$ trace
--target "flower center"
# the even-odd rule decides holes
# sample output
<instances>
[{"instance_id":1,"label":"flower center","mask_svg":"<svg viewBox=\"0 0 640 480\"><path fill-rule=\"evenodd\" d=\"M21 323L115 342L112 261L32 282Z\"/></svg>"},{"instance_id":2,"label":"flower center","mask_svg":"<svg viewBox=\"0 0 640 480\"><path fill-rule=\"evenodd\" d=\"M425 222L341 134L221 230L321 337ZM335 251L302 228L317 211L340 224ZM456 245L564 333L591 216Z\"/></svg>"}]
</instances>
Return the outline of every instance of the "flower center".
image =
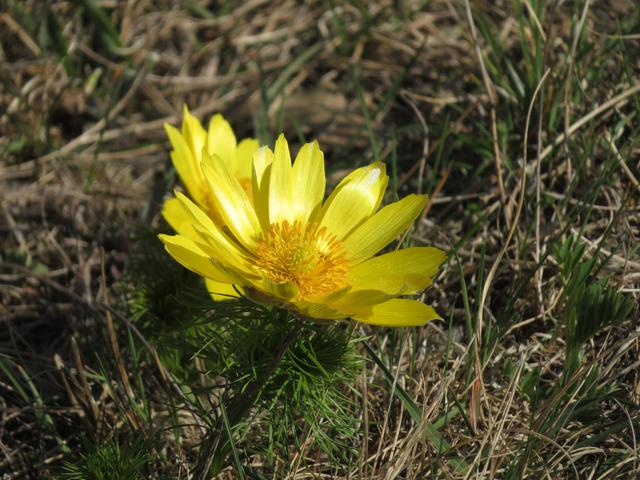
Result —
<instances>
[{"instance_id":1,"label":"flower center","mask_svg":"<svg viewBox=\"0 0 640 480\"><path fill-rule=\"evenodd\" d=\"M257 258L255 266L271 281L278 284L293 283L298 287L298 295L293 299L298 300L331 292L344 286L349 268L349 263L343 243L324 227L319 228L316 224L304 224L298 220L292 223L284 221L272 225L258 240L255 253Z\"/></svg>"}]
</instances>

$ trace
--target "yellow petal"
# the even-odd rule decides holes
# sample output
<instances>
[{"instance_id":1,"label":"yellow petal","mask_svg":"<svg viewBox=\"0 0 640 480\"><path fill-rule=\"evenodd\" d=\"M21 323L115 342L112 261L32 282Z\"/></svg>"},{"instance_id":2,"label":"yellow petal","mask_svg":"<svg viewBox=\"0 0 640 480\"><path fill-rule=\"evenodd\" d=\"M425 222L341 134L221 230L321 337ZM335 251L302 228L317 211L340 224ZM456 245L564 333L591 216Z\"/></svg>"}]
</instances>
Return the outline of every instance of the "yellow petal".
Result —
<instances>
[{"instance_id":1,"label":"yellow petal","mask_svg":"<svg viewBox=\"0 0 640 480\"><path fill-rule=\"evenodd\" d=\"M183 234L180 230L183 224L186 225L190 225L191 221L191 217L187 211L183 208L181 202L176 198L169 198L163 203L162 212L162 216L177 233Z\"/></svg>"},{"instance_id":2,"label":"yellow petal","mask_svg":"<svg viewBox=\"0 0 640 480\"><path fill-rule=\"evenodd\" d=\"M346 287L338 291L333 292L323 297L294 303L295 308L303 314L314 318L335 320L349 318L353 312L359 313L375 304L384 302L394 297L381 291L363 290L356 292L350 291L350 287Z\"/></svg>"},{"instance_id":3,"label":"yellow petal","mask_svg":"<svg viewBox=\"0 0 640 480\"><path fill-rule=\"evenodd\" d=\"M215 267L210 261L209 256L191 239L178 235L169 236L161 233L158 237L164 244L166 250L176 261L197 274L202 276L224 282L229 280L228 276Z\"/></svg>"},{"instance_id":4,"label":"yellow petal","mask_svg":"<svg viewBox=\"0 0 640 480\"><path fill-rule=\"evenodd\" d=\"M275 298L287 301L291 299L296 296L299 292L298 286L293 282L288 282L278 283L270 281L268 278L264 278L260 287L261 290L270 294Z\"/></svg>"},{"instance_id":5,"label":"yellow petal","mask_svg":"<svg viewBox=\"0 0 640 480\"><path fill-rule=\"evenodd\" d=\"M233 262L231 259L227 258L222 259L218 257L211 257L210 259L213 265L226 275L228 279L227 283L231 283L238 287L250 287L255 288L260 283L261 278L252 271L249 263L245 262L245 264L238 267L232 264Z\"/></svg>"},{"instance_id":6,"label":"yellow petal","mask_svg":"<svg viewBox=\"0 0 640 480\"><path fill-rule=\"evenodd\" d=\"M432 278L436 273L439 266L444 260L446 256L442 250L431 247L414 247L388 253L380 256L371 258L353 267L349 273L348 282L353 285L353 291L369 289L370 290L378 290L397 295L401 294L414 293L425 288L432 283Z\"/></svg>"},{"instance_id":7,"label":"yellow petal","mask_svg":"<svg viewBox=\"0 0 640 480\"><path fill-rule=\"evenodd\" d=\"M219 282L205 277L205 283L207 290L214 300L217 301L231 300L239 297L238 293L232 284Z\"/></svg>"},{"instance_id":8,"label":"yellow petal","mask_svg":"<svg viewBox=\"0 0 640 480\"><path fill-rule=\"evenodd\" d=\"M194 230L192 225L193 221L191 216L187 210L183 206L181 202L176 198L170 198L164 202L162 210L162 216L177 233L183 236L193 239L198 238L198 234Z\"/></svg>"},{"instance_id":9,"label":"yellow petal","mask_svg":"<svg viewBox=\"0 0 640 480\"><path fill-rule=\"evenodd\" d=\"M267 230L270 226L269 215L269 185L270 171L274 156L272 151L268 147L264 146L258 149L253 155L252 170L252 188L253 204L263 230Z\"/></svg>"},{"instance_id":10,"label":"yellow petal","mask_svg":"<svg viewBox=\"0 0 640 480\"><path fill-rule=\"evenodd\" d=\"M271 224L292 219L293 191L293 177L291 159L287 141L281 133L275 144L274 156L268 181L269 195L268 207L269 209L269 220Z\"/></svg>"},{"instance_id":11,"label":"yellow petal","mask_svg":"<svg viewBox=\"0 0 640 480\"><path fill-rule=\"evenodd\" d=\"M204 175L208 182L212 196L218 210L226 225L238 240L250 250L261 230L260 225L254 209L244 190L236 178L230 174L225 165L217 156L210 161L203 161L202 166Z\"/></svg>"},{"instance_id":12,"label":"yellow petal","mask_svg":"<svg viewBox=\"0 0 640 480\"><path fill-rule=\"evenodd\" d=\"M192 197L199 202L202 196L201 187L203 178L198 163L197 165L192 153L184 138L176 128L166 123L164 127L173 148L171 155L172 162L181 180Z\"/></svg>"},{"instance_id":13,"label":"yellow petal","mask_svg":"<svg viewBox=\"0 0 640 480\"><path fill-rule=\"evenodd\" d=\"M180 203L183 210L188 215L192 225L200 225L204 230L217 232L221 230L206 213L198 206L182 193L176 190L175 192L176 198Z\"/></svg>"},{"instance_id":14,"label":"yellow petal","mask_svg":"<svg viewBox=\"0 0 640 480\"><path fill-rule=\"evenodd\" d=\"M308 298L305 300L313 303L324 304L328 305L334 303L346 295L351 289L351 285L345 285L345 286L337 290L328 293L318 297Z\"/></svg>"},{"instance_id":15,"label":"yellow petal","mask_svg":"<svg viewBox=\"0 0 640 480\"><path fill-rule=\"evenodd\" d=\"M364 309L360 312L351 315L352 318L357 321L374 325L394 327L423 325L428 321L441 318L433 308L418 301L406 299L393 299L386 302L374 305L368 309Z\"/></svg>"},{"instance_id":16,"label":"yellow petal","mask_svg":"<svg viewBox=\"0 0 640 480\"><path fill-rule=\"evenodd\" d=\"M346 238L344 242L348 257L353 265L374 255L394 240L397 236L408 228L424 208L427 196L411 194L398 201L386 206L368 219Z\"/></svg>"},{"instance_id":17,"label":"yellow petal","mask_svg":"<svg viewBox=\"0 0 640 480\"><path fill-rule=\"evenodd\" d=\"M323 320L338 320L347 318L349 316L337 310L336 310L325 304L319 303L308 302L295 302L294 307L301 315L308 317Z\"/></svg>"},{"instance_id":18,"label":"yellow petal","mask_svg":"<svg viewBox=\"0 0 640 480\"><path fill-rule=\"evenodd\" d=\"M259 149L259 143L256 139L250 138L243 139L238 145L235 154L237 169L237 176L240 178L244 178L251 179L252 175L252 160L254 153Z\"/></svg>"},{"instance_id":19,"label":"yellow petal","mask_svg":"<svg viewBox=\"0 0 640 480\"><path fill-rule=\"evenodd\" d=\"M186 105L183 106L183 115L182 132L186 142L194 157L197 166L201 160L201 152L206 145L207 133L198 119L192 115L190 113Z\"/></svg>"},{"instance_id":20,"label":"yellow petal","mask_svg":"<svg viewBox=\"0 0 640 480\"><path fill-rule=\"evenodd\" d=\"M388 182L388 177L385 172L385 166L380 161L355 170L342 180L326 201L322 211L320 224L326 227L339 238L343 239L369 217L374 214L380 205Z\"/></svg>"},{"instance_id":21,"label":"yellow petal","mask_svg":"<svg viewBox=\"0 0 640 480\"><path fill-rule=\"evenodd\" d=\"M201 249L210 257L211 261L219 262L220 266L227 265L237 269L243 269L246 263L246 259L235 243L229 239L225 233L197 206L185 196L179 192L176 192L177 199L181 202L182 206L189 214L192 220L192 227L198 235L198 240L194 239Z\"/></svg>"},{"instance_id":22,"label":"yellow petal","mask_svg":"<svg viewBox=\"0 0 640 480\"><path fill-rule=\"evenodd\" d=\"M324 197L326 178L325 180L324 159L323 154L320 150L317 142L306 143L300 150L293 165L293 195L294 203L292 206L293 210L293 215L303 221L307 221L320 206Z\"/></svg>"},{"instance_id":23,"label":"yellow petal","mask_svg":"<svg viewBox=\"0 0 640 480\"><path fill-rule=\"evenodd\" d=\"M338 300L329 304L330 307L345 313L345 317L350 316L355 312L360 312L364 309L376 304L382 303L394 298L400 294L399 292L394 292L390 294L382 291L369 289L369 290L350 291Z\"/></svg>"},{"instance_id":24,"label":"yellow petal","mask_svg":"<svg viewBox=\"0 0 640 480\"><path fill-rule=\"evenodd\" d=\"M210 120L207 138L207 151L211 156L216 155L224 161L231 172L235 174L237 170L236 158L236 147L237 143L235 135L230 125L221 114L216 114Z\"/></svg>"}]
</instances>

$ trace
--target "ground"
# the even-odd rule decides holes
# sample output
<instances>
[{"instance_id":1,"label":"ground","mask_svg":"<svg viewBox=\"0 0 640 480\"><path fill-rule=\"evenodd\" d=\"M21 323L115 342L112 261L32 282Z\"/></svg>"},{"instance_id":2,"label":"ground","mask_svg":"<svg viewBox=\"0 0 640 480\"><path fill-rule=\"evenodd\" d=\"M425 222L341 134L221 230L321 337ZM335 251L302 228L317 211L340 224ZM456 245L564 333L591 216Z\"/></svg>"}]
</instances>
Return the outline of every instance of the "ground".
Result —
<instances>
[{"instance_id":1,"label":"ground","mask_svg":"<svg viewBox=\"0 0 640 480\"><path fill-rule=\"evenodd\" d=\"M0 478L201 478L205 450L218 452L210 473L225 478L506 478L632 478L639 473L640 332L636 302L640 295L640 11L633 0L601 2L487 1L211 1L89 0L67 1L8 0L0 19ZM330 187L354 167L383 160L391 177L386 203L415 192L431 195L426 210L401 242L405 245L438 245L449 257L422 298L435 306L443 319L412 329L375 328L349 322L299 327L307 334L280 352L279 327L293 320L247 303L213 307L198 278L170 260L154 234L170 231L158 212L178 182L163 124L180 125L184 104L203 121L221 111L240 137L255 136L268 145L283 131L294 149L315 138L324 152ZM247 389L261 398L247 405Z\"/></svg>"}]
</instances>

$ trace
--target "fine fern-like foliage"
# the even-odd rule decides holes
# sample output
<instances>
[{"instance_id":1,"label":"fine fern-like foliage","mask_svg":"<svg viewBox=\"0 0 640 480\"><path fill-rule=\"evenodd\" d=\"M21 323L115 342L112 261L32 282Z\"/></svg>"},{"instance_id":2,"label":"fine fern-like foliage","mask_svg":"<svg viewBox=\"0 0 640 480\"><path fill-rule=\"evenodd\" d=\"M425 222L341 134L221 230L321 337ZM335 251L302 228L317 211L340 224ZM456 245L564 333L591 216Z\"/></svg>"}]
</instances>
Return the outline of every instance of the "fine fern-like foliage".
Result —
<instances>
[{"instance_id":1,"label":"fine fern-like foliage","mask_svg":"<svg viewBox=\"0 0 640 480\"><path fill-rule=\"evenodd\" d=\"M142 480L148 478L144 468L152 459L149 442L140 436L125 440L111 439L102 444L95 444L88 440L84 440L84 449L73 458L64 462L61 473L57 480Z\"/></svg>"},{"instance_id":2,"label":"fine fern-like foliage","mask_svg":"<svg viewBox=\"0 0 640 480\"><path fill-rule=\"evenodd\" d=\"M348 388L353 382L361 360L356 348L359 339L352 339L350 330L341 325L312 327L297 341L292 344L268 385L261 403L269 429L261 433L265 441L261 443L268 446L268 458L273 462L278 458L284 462L292 453L290 447L292 440L299 447L311 438L315 444L314 448L323 451L333 462L351 463L356 453L353 440L358 437L357 408L352 395L348 395Z\"/></svg>"},{"instance_id":3,"label":"fine fern-like foliage","mask_svg":"<svg viewBox=\"0 0 640 480\"><path fill-rule=\"evenodd\" d=\"M617 390L615 384L602 382L602 367L597 363L585 362L584 348L589 340L606 328L626 320L633 311L635 304L633 298L618 291L610 285L608 278L598 278L598 272L603 266L596 257L586 258L586 247L570 235L562 242L558 242L554 247L554 256L558 264L563 290L562 294L563 310L561 325L564 329L565 358L560 381L544 386L539 367L522 376L519 383L520 392L529 400L534 412L530 429L547 438L554 438L572 422L579 422L588 428L602 419L602 409L607 400L616 398ZM525 443L521 454L515 458L503 477L514 480L520 478L527 464L535 457L534 453L540 445L539 436L530 436ZM507 365L507 374L512 376L515 371L515 365Z\"/></svg>"},{"instance_id":4,"label":"fine fern-like foliage","mask_svg":"<svg viewBox=\"0 0 640 480\"><path fill-rule=\"evenodd\" d=\"M634 302L631 297L625 296L609 286L607 280L603 279L585 288L581 296L576 303L577 322L572 341L576 345L581 345L585 343L603 327L613 323L620 323L629 317L634 307Z\"/></svg>"},{"instance_id":5,"label":"fine fern-like foliage","mask_svg":"<svg viewBox=\"0 0 640 480\"><path fill-rule=\"evenodd\" d=\"M598 279L596 275L598 267L597 258L584 259L585 251L585 246L577 241L570 235L563 243L555 245L555 256L559 264L563 285L563 297L565 305L564 322L565 329L566 357L564 372L565 379L578 368L582 360L582 349L588 340L600 331L609 326L624 321L632 312L635 304L632 298L621 293L610 286L607 278Z\"/></svg>"},{"instance_id":6,"label":"fine fern-like foliage","mask_svg":"<svg viewBox=\"0 0 640 480\"><path fill-rule=\"evenodd\" d=\"M319 324L277 307L265 307L243 299L214 302L198 277L171 260L155 237L143 232L136 237L136 245L123 287L127 300L126 305L137 325L156 347L163 363L175 376L192 405L211 426L221 430L224 409L233 438L222 445L216 455L223 458L229 455L233 447L246 450L244 456L261 455L269 462L284 461L293 454L292 445L319 450L332 460L350 463L356 454L355 446L358 435L358 406L352 391L354 380L363 363L357 346L361 339L354 336L352 326L344 323ZM274 361L280 349L283 353Z\"/></svg>"}]
</instances>

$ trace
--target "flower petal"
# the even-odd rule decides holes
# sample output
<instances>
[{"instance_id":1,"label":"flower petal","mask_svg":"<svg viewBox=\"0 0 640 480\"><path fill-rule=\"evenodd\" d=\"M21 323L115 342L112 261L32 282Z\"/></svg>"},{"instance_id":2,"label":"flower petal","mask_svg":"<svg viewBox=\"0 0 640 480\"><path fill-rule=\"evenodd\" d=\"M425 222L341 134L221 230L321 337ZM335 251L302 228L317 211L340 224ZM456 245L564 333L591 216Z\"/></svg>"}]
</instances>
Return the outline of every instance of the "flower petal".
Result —
<instances>
[{"instance_id":1,"label":"flower petal","mask_svg":"<svg viewBox=\"0 0 640 480\"><path fill-rule=\"evenodd\" d=\"M353 285L353 292L367 289L378 290L395 295L402 294L414 293L427 287L432 283L432 278L436 273L439 266L447 256L442 250L431 247L412 247L371 258L353 267L349 273L348 282Z\"/></svg>"},{"instance_id":2,"label":"flower petal","mask_svg":"<svg viewBox=\"0 0 640 480\"><path fill-rule=\"evenodd\" d=\"M228 282L230 278L211 263L208 255L191 239L178 235L167 235L161 234L157 236L164 244L166 250L176 261L197 274L202 276L224 282Z\"/></svg>"},{"instance_id":3,"label":"flower petal","mask_svg":"<svg viewBox=\"0 0 640 480\"><path fill-rule=\"evenodd\" d=\"M224 236L220 231L220 229L204 211L186 196L177 190L175 192L176 198L180 203L183 211L189 215L192 225L198 225L208 231L215 232L219 232ZM230 243L227 239L225 243Z\"/></svg>"},{"instance_id":4,"label":"flower petal","mask_svg":"<svg viewBox=\"0 0 640 480\"><path fill-rule=\"evenodd\" d=\"M246 178L251 179L252 175L252 160L254 153L258 150L259 146L258 140L251 138L246 138L239 143L236 150L236 154L237 176L240 178Z\"/></svg>"},{"instance_id":5,"label":"flower petal","mask_svg":"<svg viewBox=\"0 0 640 480\"><path fill-rule=\"evenodd\" d=\"M269 182L271 167L274 155L272 151L267 146L262 146L253 154L252 169L252 188L253 204L257 215L263 230L267 230L270 226L269 215Z\"/></svg>"},{"instance_id":6,"label":"flower petal","mask_svg":"<svg viewBox=\"0 0 640 480\"><path fill-rule=\"evenodd\" d=\"M205 284L208 292L212 297L214 301L218 301L231 300L239 297L238 293L232 284L220 282L207 278L205 278Z\"/></svg>"},{"instance_id":7,"label":"flower petal","mask_svg":"<svg viewBox=\"0 0 640 480\"><path fill-rule=\"evenodd\" d=\"M172 162L181 180L190 194L196 201L200 202L202 195L201 188L203 177L198 164L195 161L193 154L189 148L185 139L177 129L169 124L165 124L164 127L173 149L171 156Z\"/></svg>"},{"instance_id":8,"label":"flower petal","mask_svg":"<svg viewBox=\"0 0 640 480\"><path fill-rule=\"evenodd\" d=\"M384 302L394 297L394 296L381 291L363 290L356 292L351 292L350 287L346 287L321 298L301 301L294 304L295 308L303 314L314 318L331 320L344 319L350 317L352 313L359 313L375 304Z\"/></svg>"},{"instance_id":9,"label":"flower petal","mask_svg":"<svg viewBox=\"0 0 640 480\"><path fill-rule=\"evenodd\" d=\"M205 147L207 139L207 133L198 119L192 115L190 113L186 105L183 106L183 113L182 132L185 140L194 157L196 166L200 164L202 148Z\"/></svg>"},{"instance_id":10,"label":"flower petal","mask_svg":"<svg viewBox=\"0 0 640 480\"><path fill-rule=\"evenodd\" d=\"M387 293L379 290L368 289L366 290L350 291L338 300L329 304L330 307L345 313L345 317L351 316L353 313L357 313L376 304L380 304L398 296L400 292Z\"/></svg>"},{"instance_id":11,"label":"flower petal","mask_svg":"<svg viewBox=\"0 0 640 480\"><path fill-rule=\"evenodd\" d=\"M193 221L189 212L185 209L180 201L176 198L170 198L165 201L162 208L162 216L177 233L192 239L197 238L197 233L193 230L192 223Z\"/></svg>"},{"instance_id":12,"label":"flower petal","mask_svg":"<svg viewBox=\"0 0 640 480\"><path fill-rule=\"evenodd\" d=\"M388 182L384 164L380 162L376 162L367 166L356 169L341 181L328 198L322 210L320 224L326 227L340 239L344 239L365 220L376 212L380 205Z\"/></svg>"},{"instance_id":13,"label":"flower petal","mask_svg":"<svg viewBox=\"0 0 640 480\"><path fill-rule=\"evenodd\" d=\"M296 296L299 292L298 286L294 282L290 282L278 283L272 281L265 277L262 281L260 286L262 291L267 292L275 298L287 301L291 299Z\"/></svg>"},{"instance_id":14,"label":"flower petal","mask_svg":"<svg viewBox=\"0 0 640 480\"><path fill-rule=\"evenodd\" d=\"M360 312L351 315L352 318L357 321L374 325L394 327L423 325L428 321L441 318L433 308L415 300L403 299L393 299L386 302L374 305L368 309L364 309Z\"/></svg>"},{"instance_id":15,"label":"flower petal","mask_svg":"<svg viewBox=\"0 0 640 480\"><path fill-rule=\"evenodd\" d=\"M374 255L394 240L397 236L408 228L424 208L427 196L411 194L397 202L387 205L366 221L348 236L344 242L348 257L354 265Z\"/></svg>"},{"instance_id":16,"label":"flower petal","mask_svg":"<svg viewBox=\"0 0 640 480\"><path fill-rule=\"evenodd\" d=\"M303 145L296 157L293 167L293 194L294 204L292 205L294 216L303 221L307 221L320 206L324 197L326 180L325 177L323 152L319 149L318 142L314 142Z\"/></svg>"},{"instance_id":17,"label":"flower petal","mask_svg":"<svg viewBox=\"0 0 640 480\"><path fill-rule=\"evenodd\" d=\"M259 222L254 209L244 190L236 178L230 174L223 162L217 157L204 159L201 166L210 188L211 194L218 210L226 225L238 240L250 250L255 243L256 237L261 231Z\"/></svg>"},{"instance_id":18,"label":"flower petal","mask_svg":"<svg viewBox=\"0 0 640 480\"><path fill-rule=\"evenodd\" d=\"M296 302L294 305L295 309L301 314L307 317L323 320L340 320L349 317L342 312L341 312L332 308L326 304L303 301L304 302Z\"/></svg>"},{"instance_id":19,"label":"flower petal","mask_svg":"<svg viewBox=\"0 0 640 480\"><path fill-rule=\"evenodd\" d=\"M268 206L269 212L269 220L271 224L280 222L284 220L290 220L292 217L292 205L294 200L293 193L293 172L288 144L282 133L275 143L274 155L268 182L269 196Z\"/></svg>"},{"instance_id":20,"label":"flower petal","mask_svg":"<svg viewBox=\"0 0 640 480\"><path fill-rule=\"evenodd\" d=\"M210 120L206 142L207 151L211 156L216 155L222 159L226 164L229 170L233 173L237 172L236 153L236 149L237 143L235 135L230 125L221 114L215 114Z\"/></svg>"},{"instance_id":21,"label":"flower petal","mask_svg":"<svg viewBox=\"0 0 640 480\"><path fill-rule=\"evenodd\" d=\"M183 224L188 225L191 219L191 216L182 206L179 199L175 198L170 198L164 201L162 205L162 216L167 222L176 232L180 233L179 230Z\"/></svg>"},{"instance_id":22,"label":"flower petal","mask_svg":"<svg viewBox=\"0 0 640 480\"><path fill-rule=\"evenodd\" d=\"M217 261L220 257L225 262L218 262L222 265L226 264L236 269L243 269L246 262L246 258L235 243L229 239L225 233L195 204L180 192L176 192L176 196L181 203L183 208L188 212L192 220L192 227L197 234L197 238L193 239L206 254L210 257L211 261Z\"/></svg>"},{"instance_id":23,"label":"flower petal","mask_svg":"<svg viewBox=\"0 0 640 480\"><path fill-rule=\"evenodd\" d=\"M234 263L232 260L225 258L223 262L219 257L211 257L211 261L213 265L226 275L229 279L227 283L231 283L238 287L255 287L260 282L261 278L252 271L249 263L245 262L245 264L240 266L232 265Z\"/></svg>"}]
</instances>

